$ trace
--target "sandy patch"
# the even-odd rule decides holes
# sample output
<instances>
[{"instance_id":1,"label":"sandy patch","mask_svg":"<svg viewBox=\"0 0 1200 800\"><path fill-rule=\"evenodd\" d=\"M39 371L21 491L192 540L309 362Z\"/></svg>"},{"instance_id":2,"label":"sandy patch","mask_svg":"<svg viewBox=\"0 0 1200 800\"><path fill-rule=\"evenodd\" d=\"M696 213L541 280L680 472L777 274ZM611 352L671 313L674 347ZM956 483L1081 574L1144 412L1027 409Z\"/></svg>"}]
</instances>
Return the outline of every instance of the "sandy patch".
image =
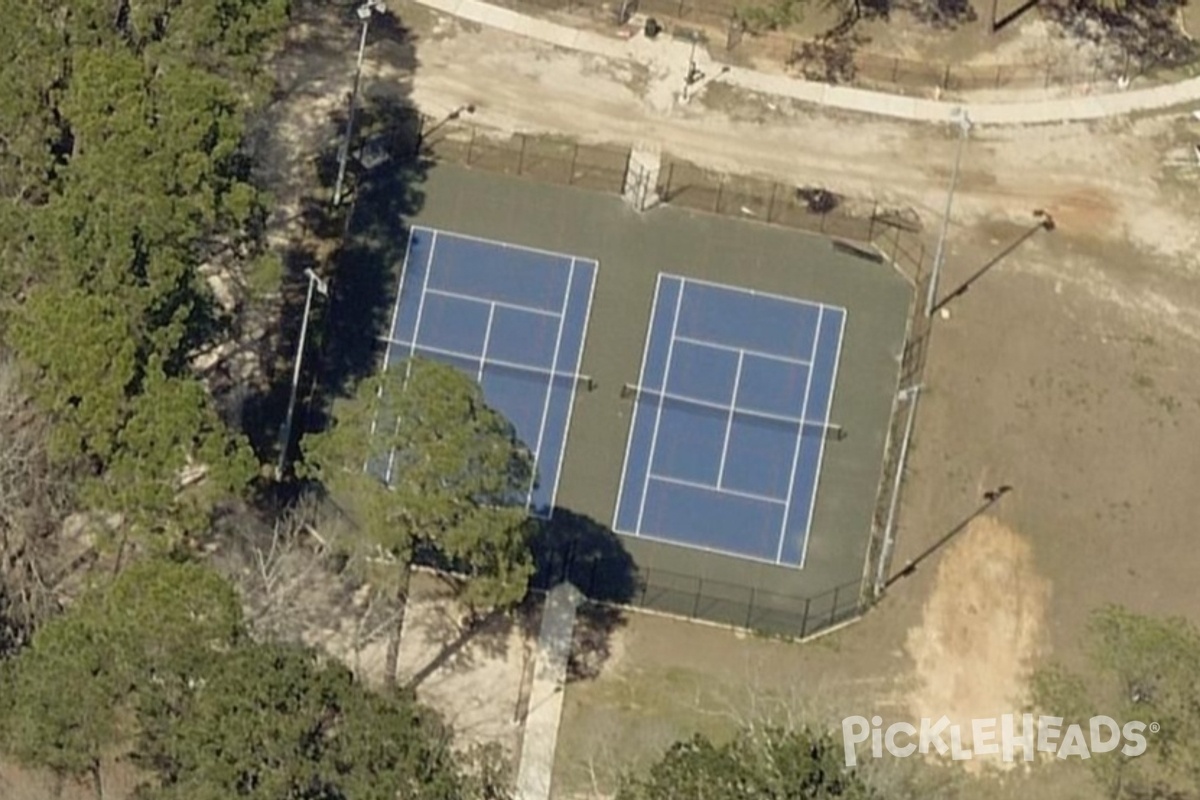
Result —
<instances>
[{"instance_id":1,"label":"sandy patch","mask_svg":"<svg viewBox=\"0 0 1200 800\"><path fill-rule=\"evenodd\" d=\"M935 584L923 610L921 622L908 633L906 649L914 664L916 681L906 698L910 719L946 717L962 727L964 747L971 747L971 720L1021 712L1025 705L1027 680L1041 645L1043 621L1048 595L1048 583L1035 572L1029 541L990 517L977 518L945 554L936 571Z\"/></svg>"}]
</instances>

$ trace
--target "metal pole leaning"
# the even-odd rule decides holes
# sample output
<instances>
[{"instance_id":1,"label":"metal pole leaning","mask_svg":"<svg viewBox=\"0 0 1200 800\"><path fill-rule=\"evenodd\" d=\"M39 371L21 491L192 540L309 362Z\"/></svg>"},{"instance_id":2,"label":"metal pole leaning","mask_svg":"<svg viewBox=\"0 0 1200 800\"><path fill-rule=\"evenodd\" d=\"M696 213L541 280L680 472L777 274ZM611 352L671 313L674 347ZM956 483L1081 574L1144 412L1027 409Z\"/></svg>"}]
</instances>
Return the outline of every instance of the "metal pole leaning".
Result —
<instances>
[{"instance_id":1,"label":"metal pole leaning","mask_svg":"<svg viewBox=\"0 0 1200 800\"><path fill-rule=\"evenodd\" d=\"M957 111L960 133L947 198L936 247L925 307L925 316L931 316L934 312L935 300L940 273L944 259L945 246L951 216L954 194L958 180L962 157L971 126L966 110L960 107Z\"/></svg>"},{"instance_id":2,"label":"metal pole leaning","mask_svg":"<svg viewBox=\"0 0 1200 800\"><path fill-rule=\"evenodd\" d=\"M309 280L298 345L295 358L288 405L280 436L280 452L275 474L276 480L282 480L290 447L291 435L300 376L314 291L318 292L324 296L328 296L328 284L310 269L306 269L305 273Z\"/></svg>"},{"instance_id":3,"label":"metal pole leaning","mask_svg":"<svg viewBox=\"0 0 1200 800\"><path fill-rule=\"evenodd\" d=\"M374 12L383 8L380 0L366 0L357 10L357 15L362 21L362 25L356 63L356 68L353 87L349 103L348 118L345 133L339 150L338 169L332 203L336 207L340 204L357 106L357 102L366 42L370 20Z\"/></svg>"}]
</instances>

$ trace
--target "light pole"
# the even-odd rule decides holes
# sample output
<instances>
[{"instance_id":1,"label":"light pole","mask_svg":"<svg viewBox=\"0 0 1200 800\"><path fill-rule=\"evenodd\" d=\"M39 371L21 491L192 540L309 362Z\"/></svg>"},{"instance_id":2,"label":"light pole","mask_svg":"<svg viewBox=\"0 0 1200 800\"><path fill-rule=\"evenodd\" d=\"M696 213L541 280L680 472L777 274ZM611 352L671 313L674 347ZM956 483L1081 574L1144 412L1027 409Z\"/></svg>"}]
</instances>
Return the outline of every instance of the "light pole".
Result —
<instances>
[{"instance_id":1,"label":"light pole","mask_svg":"<svg viewBox=\"0 0 1200 800\"><path fill-rule=\"evenodd\" d=\"M933 306L934 314L952 301L966 293L974 283L996 265L1039 231L1053 231L1056 226L1054 219L1049 213L1042 209L1035 209L1032 216L1038 221L1013 242L982 266L955 289Z\"/></svg>"},{"instance_id":2,"label":"light pole","mask_svg":"<svg viewBox=\"0 0 1200 800\"><path fill-rule=\"evenodd\" d=\"M894 583L915 573L920 565L969 527L970 523L980 516L985 513L1003 497L1013 491L1013 486L1006 484L983 493L982 502L973 512L919 555L907 562L900 572L888 579L883 585L884 589L890 588Z\"/></svg>"},{"instance_id":3,"label":"light pole","mask_svg":"<svg viewBox=\"0 0 1200 800\"><path fill-rule=\"evenodd\" d=\"M332 202L335 207L340 205L355 116L365 48L370 20L375 12L384 10L382 0L367 0L355 11L362 22L360 40L358 49L354 82L349 104L347 125L339 152L337 177Z\"/></svg>"},{"instance_id":4,"label":"light pole","mask_svg":"<svg viewBox=\"0 0 1200 800\"><path fill-rule=\"evenodd\" d=\"M940 273L944 261L945 247L954 196L959 174L962 157L971 127L971 123L965 108L959 107L956 114L960 132L947 199L933 261L925 308L926 316L932 316L934 312L935 300Z\"/></svg>"},{"instance_id":5,"label":"light pole","mask_svg":"<svg viewBox=\"0 0 1200 800\"><path fill-rule=\"evenodd\" d=\"M314 293L318 292L323 296L328 297L328 282L316 275L312 269L306 269L305 274L308 278L308 284L300 334L295 358L288 405L280 436L280 452L275 474L276 480L281 480L284 472L290 447L291 435L299 381L306 342L308 325Z\"/></svg>"}]
</instances>

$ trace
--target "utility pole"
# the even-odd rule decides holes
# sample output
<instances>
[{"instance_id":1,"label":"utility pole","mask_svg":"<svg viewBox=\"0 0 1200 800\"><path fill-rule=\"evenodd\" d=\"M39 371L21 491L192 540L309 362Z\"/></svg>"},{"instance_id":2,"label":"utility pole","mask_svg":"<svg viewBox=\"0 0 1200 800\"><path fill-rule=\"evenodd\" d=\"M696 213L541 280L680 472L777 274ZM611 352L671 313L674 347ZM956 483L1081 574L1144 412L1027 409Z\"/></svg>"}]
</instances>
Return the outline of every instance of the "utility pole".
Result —
<instances>
[{"instance_id":1,"label":"utility pole","mask_svg":"<svg viewBox=\"0 0 1200 800\"><path fill-rule=\"evenodd\" d=\"M304 352L306 344L307 332L314 292L319 292L323 297L328 297L328 282L316 275L312 269L306 269L305 274L309 279L298 345L295 358L288 405L285 420L281 429L279 459L275 473L276 480L282 480L290 448L292 427Z\"/></svg>"},{"instance_id":2,"label":"utility pole","mask_svg":"<svg viewBox=\"0 0 1200 800\"><path fill-rule=\"evenodd\" d=\"M338 169L332 203L335 207L339 206L342 198L343 187L357 105L366 42L370 21L375 12L385 10L381 0L367 0L355 11L362 23L353 87L349 103L348 118L345 132L339 152Z\"/></svg>"},{"instance_id":3,"label":"utility pole","mask_svg":"<svg viewBox=\"0 0 1200 800\"><path fill-rule=\"evenodd\" d=\"M926 301L925 312L927 317L931 317L934 312L935 300L940 273L944 262L945 246L950 220L954 195L959 175L962 157L971 127L971 123L965 109L961 107L957 111L957 118L960 131L947 199L933 261Z\"/></svg>"}]
</instances>

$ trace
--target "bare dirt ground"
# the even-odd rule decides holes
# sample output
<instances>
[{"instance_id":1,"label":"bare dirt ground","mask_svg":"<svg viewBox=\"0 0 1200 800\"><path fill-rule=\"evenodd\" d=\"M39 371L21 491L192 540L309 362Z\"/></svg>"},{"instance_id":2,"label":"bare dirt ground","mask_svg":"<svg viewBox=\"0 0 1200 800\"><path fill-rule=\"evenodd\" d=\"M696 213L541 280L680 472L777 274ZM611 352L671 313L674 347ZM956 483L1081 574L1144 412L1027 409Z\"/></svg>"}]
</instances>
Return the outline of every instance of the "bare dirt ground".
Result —
<instances>
[{"instance_id":1,"label":"bare dirt ground","mask_svg":"<svg viewBox=\"0 0 1200 800\"><path fill-rule=\"evenodd\" d=\"M1187 367L1200 353L1200 273L1193 255L1200 237L1189 210L1200 174L1189 151L1200 130L1185 111L1091 124L975 130L967 147L953 218L943 292L949 291L1026 231L1035 208L1051 212L1058 229L1032 237L952 305L935 335L895 563L921 552L974 508L982 491L1007 482L1016 488L989 520L971 528L914 575L895 584L885 602L857 625L811 645L793 646L652 617L632 616L601 676L568 689L555 792L562 797L602 797L611 791L617 765L642 763L675 738L700 730L719 732L740 719L779 714L835 724L843 715L880 713L895 720L921 714L976 715L983 709L1022 710L1030 670L1047 657L1077 660L1078 635L1090 611L1109 601L1142 611L1200 616L1192 579L1199 565L1190 546L1190 477L1200 473L1200 457L1192 444L1200 434L1200 377ZM418 66L412 76L414 100L432 114L473 102L476 122L510 131L562 134L593 142L654 141L673 154L714 169L757 174L916 209L934 229L944 201L955 144L947 131L808 109L710 84L706 95L685 107L674 103L676 64L615 65L419 14ZM1044 764L1018 775L966 774L954 767L911 776L896 765L881 768L884 782L938 788L947 797L1088 797L1090 789L1072 774ZM380 65L374 80L394 78Z\"/></svg>"},{"instance_id":2,"label":"bare dirt ground","mask_svg":"<svg viewBox=\"0 0 1200 800\"><path fill-rule=\"evenodd\" d=\"M923 606L920 623L908 630L904 649L913 663L912 685L905 699L909 720L936 719L945 716L964 730L963 745L972 749L971 719L992 719L1023 709L1030 703L1025 689L1044 644L1044 626L1048 596L1048 582L1038 574L1028 540L992 518L975 519L937 565L934 587ZM983 762L971 761L966 766L980 766Z\"/></svg>"}]
</instances>

